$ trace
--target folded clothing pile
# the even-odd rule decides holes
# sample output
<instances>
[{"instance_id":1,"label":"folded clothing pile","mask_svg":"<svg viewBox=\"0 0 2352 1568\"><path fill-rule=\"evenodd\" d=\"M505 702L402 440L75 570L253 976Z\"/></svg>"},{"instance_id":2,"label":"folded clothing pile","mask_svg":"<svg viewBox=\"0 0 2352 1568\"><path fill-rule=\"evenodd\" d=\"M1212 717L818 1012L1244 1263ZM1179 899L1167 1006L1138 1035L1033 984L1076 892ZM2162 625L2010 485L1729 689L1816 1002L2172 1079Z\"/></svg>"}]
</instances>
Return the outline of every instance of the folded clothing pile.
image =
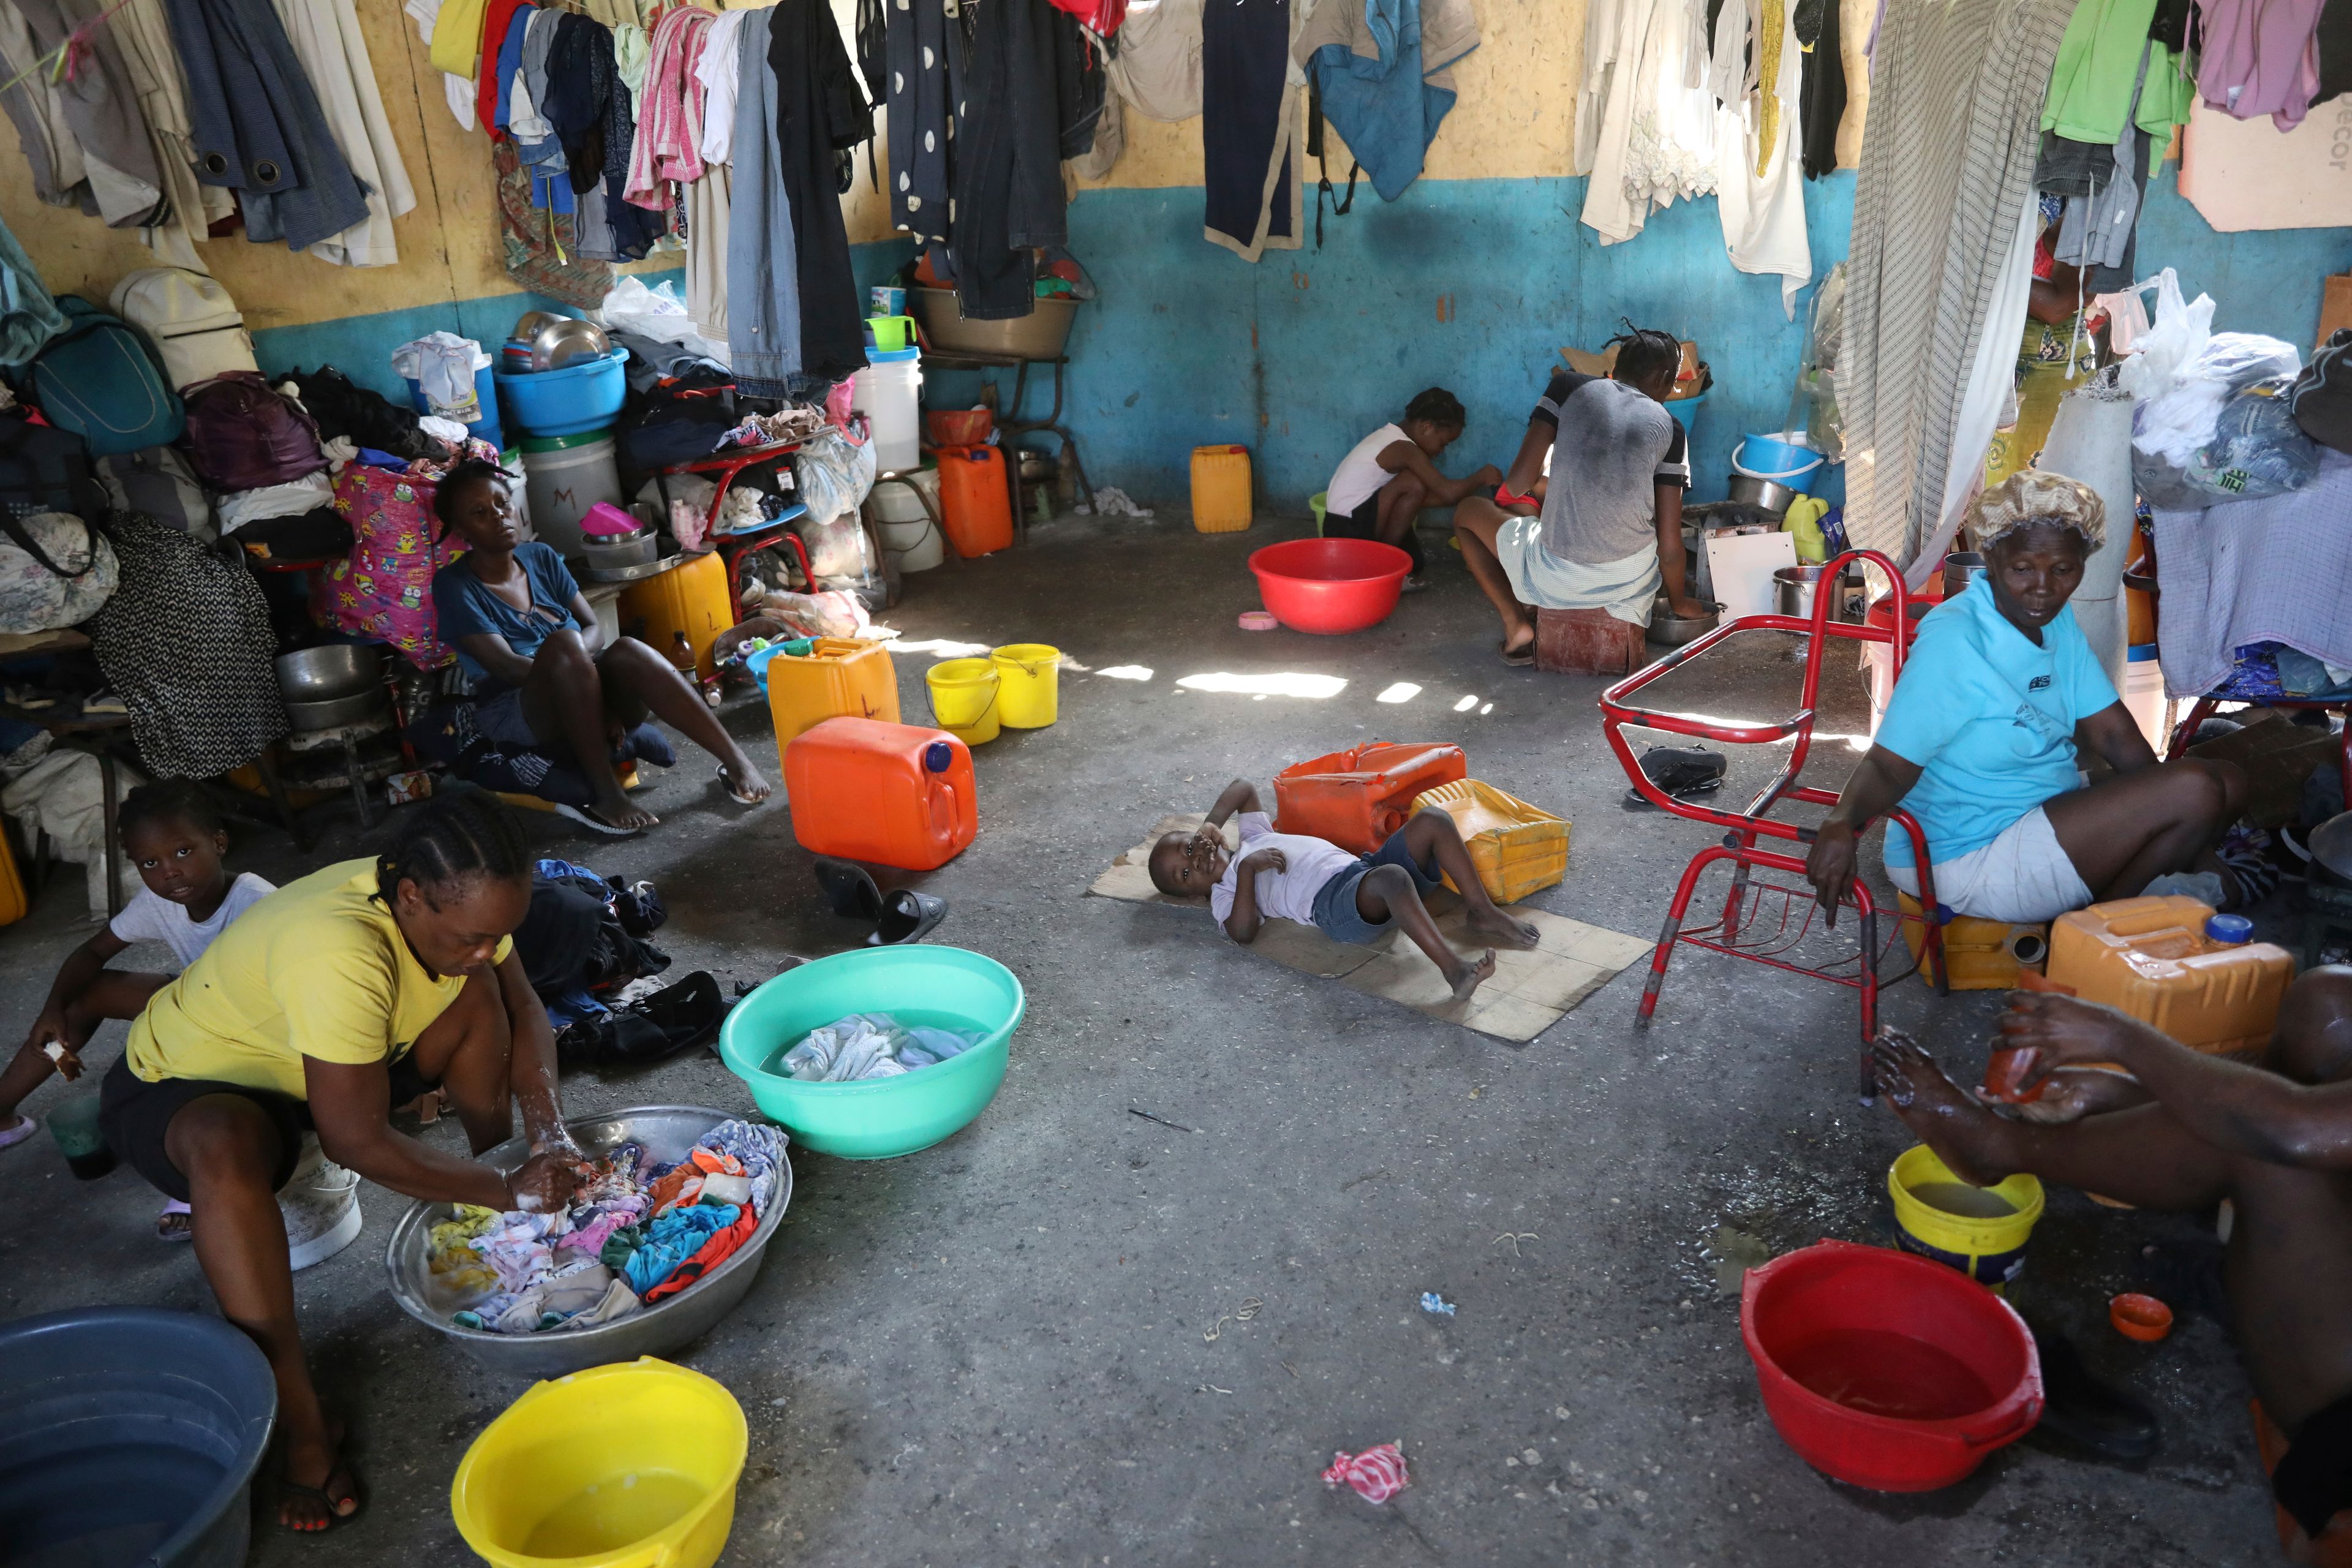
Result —
<instances>
[{"instance_id":1,"label":"folded clothing pile","mask_svg":"<svg viewBox=\"0 0 2352 1568\"><path fill-rule=\"evenodd\" d=\"M457 1205L456 1217L431 1227L427 1260L436 1284L466 1305L450 1315L457 1327L512 1334L591 1327L618 1320L683 1291L724 1263L754 1234L775 1196L786 1141L777 1129L731 1120L711 1129L680 1162L651 1163L642 1145L625 1142L593 1163L562 1214L530 1214Z\"/></svg>"},{"instance_id":2,"label":"folded clothing pile","mask_svg":"<svg viewBox=\"0 0 2352 1568\"><path fill-rule=\"evenodd\" d=\"M904 1026L889 1013L856 1014L814 1030L785 1053L781 1063L784 1075L804 1081L840 1082L897 1076L950 1058L979 1044L980 1035L917 1025Z\"/></svg>"}]
</instances>

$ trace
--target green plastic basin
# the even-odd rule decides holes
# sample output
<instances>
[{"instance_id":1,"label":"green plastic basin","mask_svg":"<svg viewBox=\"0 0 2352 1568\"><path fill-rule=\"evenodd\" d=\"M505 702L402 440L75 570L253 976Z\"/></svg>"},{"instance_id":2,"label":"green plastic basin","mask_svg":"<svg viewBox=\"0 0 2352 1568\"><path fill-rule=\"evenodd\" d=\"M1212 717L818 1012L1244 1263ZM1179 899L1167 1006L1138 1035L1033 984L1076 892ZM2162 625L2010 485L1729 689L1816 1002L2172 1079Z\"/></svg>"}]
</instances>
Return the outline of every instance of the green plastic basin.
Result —
<instances>
[{"instance_id":1,"label":"green plastic basin","mask_svg":"<svg viewBox=\"0 0 2352 1568\"><path fill-rule=\"evenodd\" d=\"M747 1083L759 1108L805 1148L847 1159L882 1159L910 1153L944 1140L974 1120L990 1104L1006 1072L1010 1038L1026 1011L1024 988L1010 970L986 956L956 948L915 945L845 952L801 965L763 984L732 1008L722 1027L719 1050L727 1067ZM981 1033L982 1042L950 1060L886 1079L840 1084L796 1080L781 1071L781 1057L812 1030L862 1012L888 1012L904 1023Z\"/></svg>"}]
</instances>

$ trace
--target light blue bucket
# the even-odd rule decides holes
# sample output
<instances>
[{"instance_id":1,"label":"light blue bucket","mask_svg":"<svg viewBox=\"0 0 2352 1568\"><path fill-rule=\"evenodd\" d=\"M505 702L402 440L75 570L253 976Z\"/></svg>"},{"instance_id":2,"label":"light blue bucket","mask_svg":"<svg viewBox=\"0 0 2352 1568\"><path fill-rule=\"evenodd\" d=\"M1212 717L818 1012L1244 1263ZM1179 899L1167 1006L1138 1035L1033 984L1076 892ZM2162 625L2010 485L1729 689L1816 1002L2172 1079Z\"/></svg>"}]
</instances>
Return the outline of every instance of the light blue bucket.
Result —
<instances>
[{"instance_id":1,"label":"light blue bucket","mask_svg":"<svg viewBox=\"0 0 2352 1568\"><path fill-rule=\"evenodd\" d=\"M1775 437L1750 433L1735 448L1731 460L1735 473L1778 483L1801 492L1825 459L1825 455L1806 446Z\"/></svg>"}]
</instances>

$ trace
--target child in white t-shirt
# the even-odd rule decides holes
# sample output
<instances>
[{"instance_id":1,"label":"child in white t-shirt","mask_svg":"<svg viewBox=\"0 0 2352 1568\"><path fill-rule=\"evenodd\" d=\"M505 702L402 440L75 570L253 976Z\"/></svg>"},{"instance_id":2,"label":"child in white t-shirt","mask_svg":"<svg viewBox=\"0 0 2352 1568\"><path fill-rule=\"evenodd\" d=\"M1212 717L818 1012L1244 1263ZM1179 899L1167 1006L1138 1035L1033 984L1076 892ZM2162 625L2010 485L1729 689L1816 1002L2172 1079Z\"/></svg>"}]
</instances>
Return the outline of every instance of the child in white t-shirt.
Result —
<instances>
[{"instance_id":1,"label":"child in white t-shirt","mask_svg":"<svg viewBox=\"0 0 2352 1568\"><path fill-rule=\"evenodd\" d=\"M173 975L109 969L107 963L136 942L166 943L184 969L240 913L275 890L273 884L248 872L232 878L222 863L228 841L219 815L199 790L184 782L144 785L131 791L120 806L118 823L123 850L138 868L144 885L120 914L72 952L61 966L41 1011L0 1080L0 1149L28 1137L37 1124L16 1107L54 1070L74 1080L83 1070L79 1054L104 1019L132 1020ZM168 1212L158 1231L176 1239L185 1236L184 1205L178 1216Z\"/></svg>"},{"instance_id":2,"label":"child in white t-shirt","mask_svg":"<svg viewBox=\"0 0 2352 1568\"><path fill-rule=\"evenodd\" d=\"M1234 780L1223 793L1196 833L1169 832L1154 846L1147 867L1156 889L1173 897L1208 897L1212 913L1233 940L1250 944L1265 919L1285 919L1316 927L1339 942L1366 946L1398 928L1437 965L1458 1000L1467 998L1496 969L1491 950L1470 961L1451 949L1424 906L1423 898L1449 876L1465 900L1469 931L1502 946L1524 950L1537 945L1538 931L1496 907L1482 885L1453 817L1440 809L1421 810L1370 855L1358 856L1323 838L1275 832L1249 780ZM1227 848L1221 826L1239 811L1240 854Z\"/></svg>"}]
</instances>

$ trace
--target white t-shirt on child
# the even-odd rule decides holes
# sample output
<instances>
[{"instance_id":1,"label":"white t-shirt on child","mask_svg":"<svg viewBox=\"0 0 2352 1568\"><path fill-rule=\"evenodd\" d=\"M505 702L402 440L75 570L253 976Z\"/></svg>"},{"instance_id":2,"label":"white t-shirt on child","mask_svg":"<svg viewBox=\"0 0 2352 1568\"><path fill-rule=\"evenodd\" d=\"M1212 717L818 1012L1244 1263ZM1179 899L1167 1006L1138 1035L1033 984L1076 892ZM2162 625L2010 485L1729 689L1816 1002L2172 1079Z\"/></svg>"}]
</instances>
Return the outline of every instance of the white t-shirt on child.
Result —
<instances>
[{"instance_id":1,"label":"white t-shirt on child","mask_svg":"<svg viewBox=\"0 0 2352 1568\"><path fill-rule=\"evenodd\" d=\"M1360 441L1341 460L1327 488L1326 503L1328 517L1347 517L1396 477L1393 472L1379 466L1378 456L1398 441L1410 439L1399 425L1392 423L1384 425Z\"/></svg>"},{"instance_id":2,"label":"white t-shirt on child","mask_svg":"<svg viewBox=\"0 0 2352 1568\"><path fill-rule=\"evenodd\" d=\"M1323 838L1275 832L1269 817L1264 812L1247 812L1237 817L1241 848L1210 894L1212 912L1221 924L1230 916L1236 896L1238 869L1242 859L1255 850L1269 847L1284 852L1286 868L1279 872L1261 870L1255 879L1255 902L1261 916L1312 924L1316 896L1333 877L1353 868L1360 858Z\"/></svg>"},{"instance_id":3,"label":"white t-shirt on child","mask_svg":"<svg viewBox=\"0 0 2352 1568\"><path fill-rule=\"evenodd\" d=\"M152 941L168 943L183 968L193 963L240 913L276 890L274 885L254 874L237 875L222 902L208 920L199 922L192 920L184 907L163 898L142 886L123 910L110 921L109 931L122 942Z\"/></svg>"}]
</instances>

